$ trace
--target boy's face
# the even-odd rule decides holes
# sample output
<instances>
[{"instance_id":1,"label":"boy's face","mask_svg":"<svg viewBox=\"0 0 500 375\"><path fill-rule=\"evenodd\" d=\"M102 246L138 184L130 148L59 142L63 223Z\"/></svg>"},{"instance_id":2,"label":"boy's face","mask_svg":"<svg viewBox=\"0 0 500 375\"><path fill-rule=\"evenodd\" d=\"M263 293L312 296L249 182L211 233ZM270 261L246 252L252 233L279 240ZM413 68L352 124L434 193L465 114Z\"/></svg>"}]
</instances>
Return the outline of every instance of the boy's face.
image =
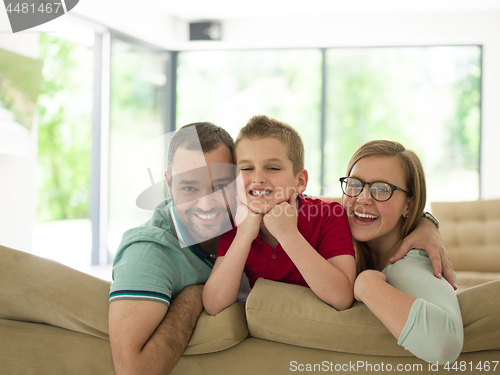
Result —
<instances>
[{"instance_id":1,"label":"boy's face","mask_svg":"<svg viewBox=\"0 0 500 375\"><path fill-rule=\"evenodd\" d=\"M295 176L293 169L293 163L287 155L285 147L282 142L274 138L252 139L244 138L239 142L236 150L235 150L236 162L242 174L246 197L239 196L240 200L255 212L263 214L267 213L275 205L288 200L293 193L301 193L305 190L307 183L307 173L304 169Z\"/></svg>"}]
</instances>

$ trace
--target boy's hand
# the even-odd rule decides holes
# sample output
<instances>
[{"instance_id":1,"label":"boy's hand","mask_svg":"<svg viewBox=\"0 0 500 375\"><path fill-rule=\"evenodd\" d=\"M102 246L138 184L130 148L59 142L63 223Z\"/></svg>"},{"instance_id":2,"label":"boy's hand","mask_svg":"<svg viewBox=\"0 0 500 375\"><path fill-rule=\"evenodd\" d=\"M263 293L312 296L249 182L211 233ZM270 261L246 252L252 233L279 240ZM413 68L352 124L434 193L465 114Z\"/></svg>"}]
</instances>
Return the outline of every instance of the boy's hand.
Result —
<instances>
[{"instance_id":1,"label":"boy's hand","mask_svg":"<svg viewBox=\"0 0 500 375\"><path fill-rule=\"evenodd\" d=\"M251 242L258 236L263 218L263 215L256 213L248 208L247 206L240 201L239 197L237 197L237 209L235 217L235 223L237 227L237 236L242 237L247 240Z\"/></svg>"},{"instance_id":2,"label":"boy's hand","mask_svg":"<svg viewBox=\"0 0 500 375\"><path fill-rule=\"evenodd\" d=\"M263 220L266 227L272 235L280 242L280 237L289 235L297 231L297 218L298 216L296 202L296 195L294 192L289 199L289 200L276 205L269 211L264 216Z\"/></svg>"}]
</instances>

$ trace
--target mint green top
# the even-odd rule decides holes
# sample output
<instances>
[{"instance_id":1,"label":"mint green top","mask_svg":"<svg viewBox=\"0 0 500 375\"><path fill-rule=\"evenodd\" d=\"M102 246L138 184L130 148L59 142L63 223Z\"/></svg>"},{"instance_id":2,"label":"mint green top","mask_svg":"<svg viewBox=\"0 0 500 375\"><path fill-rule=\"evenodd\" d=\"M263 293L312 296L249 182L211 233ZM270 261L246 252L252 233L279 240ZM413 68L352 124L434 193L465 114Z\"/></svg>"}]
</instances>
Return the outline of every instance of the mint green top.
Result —
<instances>
[{"instance_id":1,"label":"mint green top","mask_svg":"<svg viewBox=\"0 0 500 375\"><path fill-rule=\"evenodd\" d=\"M388 264L382 272L387 276L387 282L397 289L413 297L417 298L411 308L407 321L399 338L398 343L416 356L429 362L445 365L447 361L451 363L457 359L462 349L463 343L463 326L460 308L455 291L445 278L438 279L434 276L432 264L425 251L413 249L403 259L393 264Z\"/></svg>"},{"instance_id":2,"label":"mint green top","mask_svg":"<svg viewBox=\"0 0 500 375\"><path fill-rule=\"evenodd\" d=\"M169 305L171 299L181 292L183 288L189 285L205 283L209 276L214 263L207 253L197 245L187 246L179 241L171 208L170 201L168 200L156 208L151 219L139 227L133 228L125 232L114 260L112 273L113 281L110 292L110 302L122 299L147 300L155 301Z\"/></svg>"}]
</instances>

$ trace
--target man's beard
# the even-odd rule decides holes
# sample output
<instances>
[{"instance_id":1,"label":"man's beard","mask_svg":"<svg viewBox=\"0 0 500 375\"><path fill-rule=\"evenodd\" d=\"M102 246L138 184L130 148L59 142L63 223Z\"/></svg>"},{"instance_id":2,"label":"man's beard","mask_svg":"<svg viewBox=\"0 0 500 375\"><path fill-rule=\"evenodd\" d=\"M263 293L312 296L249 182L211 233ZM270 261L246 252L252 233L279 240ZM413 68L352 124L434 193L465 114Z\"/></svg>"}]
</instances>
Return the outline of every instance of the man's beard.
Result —
<instances>
[{"instance_id":1,"label":"man's beard","mask_svg":"<svg viewBox=\"0 0 500 375\"><path fill-rule=\"evenodd\" d=\"M222 234L232 229L231 221L227 210L224 206L217 207L209 211L203 211L194 207L184 211L174 206L177 218L184 231L187 231L191 238L187 239L190 245L209 240ZM209 223L205 224L196 220L196 214L205 216L218 215L213 219L217 219L216 223Z\"/></svg>"}]
</instances>

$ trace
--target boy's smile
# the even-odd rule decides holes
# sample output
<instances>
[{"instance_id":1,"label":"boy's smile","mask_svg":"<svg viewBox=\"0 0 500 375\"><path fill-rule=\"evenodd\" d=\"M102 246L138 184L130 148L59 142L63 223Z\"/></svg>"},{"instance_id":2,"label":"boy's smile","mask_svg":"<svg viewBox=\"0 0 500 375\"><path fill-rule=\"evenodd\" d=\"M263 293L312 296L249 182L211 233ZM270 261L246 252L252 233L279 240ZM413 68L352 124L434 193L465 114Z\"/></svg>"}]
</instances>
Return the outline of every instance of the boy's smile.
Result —
<instances>
[{"instance_id":1,"label":"boy's smile","mask_svg":"<svg viewBox=\"0 0 500 375\"><path fill-rule=\"evenodd\" d=\"M293 163L288 156L284 145L282 142L274 138L253 139L245 138L239 142L235 151L236 162L241 171L246 195L246 201L240 197L240 200L255 212L263 214L267 213L275 205L288 200L292 194L296 192L300 193L304 191L307 184L307 173L305 170L301 171L295 176Z\"/></svg>"},{"instance_id":2,"label":"boy's smile","mask_svg":"<svg viewBox=\"0 0 500 375\"><path fill-rule=\"evenodd\" d=\"M249 192L249 194L258 199L261 198L268 198L272 191L271 189L262 189L264 190L259 189L255 188L257 189L251 189Z\"/></svg>"}]
</instances>

